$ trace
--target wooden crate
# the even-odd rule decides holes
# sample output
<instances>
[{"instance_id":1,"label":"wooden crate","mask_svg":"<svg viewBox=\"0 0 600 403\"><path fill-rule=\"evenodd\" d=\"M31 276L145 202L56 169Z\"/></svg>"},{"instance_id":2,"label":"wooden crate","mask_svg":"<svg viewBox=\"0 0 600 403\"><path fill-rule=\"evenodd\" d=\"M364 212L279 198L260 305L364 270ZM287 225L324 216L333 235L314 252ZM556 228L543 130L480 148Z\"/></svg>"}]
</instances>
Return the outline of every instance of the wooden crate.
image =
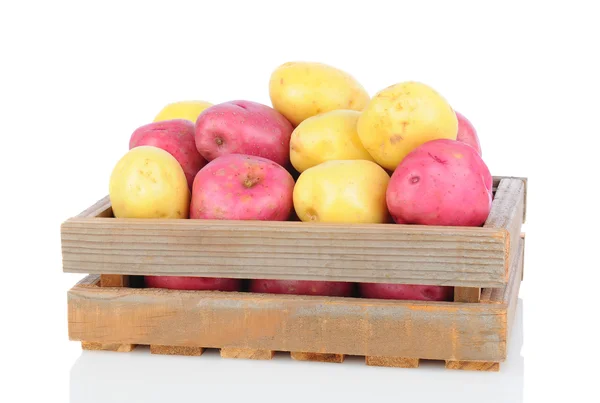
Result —
<instances>
[{"instance_id":1,"label":"wooden crate","mask_svg":"<svg viewBox=\"0 0 600 403\"><path fill-rule=\"evenodd\" d=\"M524 236L521 231L526 215L526 178L496 177L494 181L494 199L491 214L483 227L443 227L385 224L353 225L289 222L252 222L205 220L113 219L109 199L105 198L79 215L64 222L61 229L64 272L91 274L68 292L69 338L82 342L83 348L122 351L129 351L136 345L150 345L151 352L161 354L201 355L205 348L220 348L222 357L271 359L275 351L290 352L293 359L340 362L348 355L364 356L368 365L403 367L417 367L420 359L444 360L448 369L497 370L506 357L508 336L514 315L523 268ZM259 294L240 292L185 291L138 288L135 280L142 275L200 276L251 279L290 279L444 285L455 286L454 302L396 301L371 299Z\"/></svg>"}]
</instances>

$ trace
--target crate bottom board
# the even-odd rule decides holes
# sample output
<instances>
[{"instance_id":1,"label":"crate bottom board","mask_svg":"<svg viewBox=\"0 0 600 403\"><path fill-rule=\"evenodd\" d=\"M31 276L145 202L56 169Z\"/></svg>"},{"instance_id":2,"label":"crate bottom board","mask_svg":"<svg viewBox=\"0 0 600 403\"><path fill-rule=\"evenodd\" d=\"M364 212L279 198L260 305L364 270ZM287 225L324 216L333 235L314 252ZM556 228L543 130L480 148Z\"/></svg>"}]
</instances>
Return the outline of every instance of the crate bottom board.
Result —
<instances>
[{"instance_id":1,"label":"crate bottom board","mask_svg":"<svg viewBox=\"0 0 600 403\"><path fill-rule=\"evenodd\" d=\"M292 359L298 361L306 361L330 363L343 363L347 356L342 354L293 352L231 348L219 348L221 358L229 359L272 360L276 354L289 354ZM430 362L434 362L444 365L446 369L498 372L500 368L500 362L476 361L436 360L424 360ZM365 356L364 361L367 366L402 368L418 368L422 360L415 358ZM214 350L209 348L177 346L167 346L149 345L150 354L186 356L201 356L207 350ZM83 350L125 352L129 352L138 346L129 344L107 344L82 342Z\"/></svg>"},{"instance_id":2,"label":"crate bottom board","mask_svg":"<svg viewBox=\"0 0 600 403\"><path fill-rule=\"evenodd\" d=\"M201 355L205 348L219 348L224 358L270 359L276 351L292 352L293 359L332 362L342 362L344 356L363 356L368 365L403 367L416 367L422 359L445 361L448 369L498 370L500 362L506 360L507 340L513 320L523 268L523 238L510 268L508 285L503 289L494 289L492 293L483 293L480 303L373 300L358 298L348 298L195 291L109 287L98 287L99 276L88 276L68 292L70 339L84 342L83 348L129 351L136 345L149 345L154 354Z\"/></svg>"}]
</instances>

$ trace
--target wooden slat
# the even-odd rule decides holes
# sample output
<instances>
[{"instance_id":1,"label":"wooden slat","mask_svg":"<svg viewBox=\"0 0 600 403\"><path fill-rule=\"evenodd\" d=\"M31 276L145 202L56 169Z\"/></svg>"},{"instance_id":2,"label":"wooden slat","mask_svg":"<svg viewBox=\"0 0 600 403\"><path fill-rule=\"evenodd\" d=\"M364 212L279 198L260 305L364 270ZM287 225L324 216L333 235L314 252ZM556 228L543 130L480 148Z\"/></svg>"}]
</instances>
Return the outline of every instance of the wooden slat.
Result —
<instances>
[{"instance_id":1,"label":"wooden slat","mask_svg":"<svg viewBox=\"0 0 600 403\"><path fill-rule=\"evenodd\" d=\"M475 303L480 302L481 292L481 288L475 287L454 287L454 302L464 302Z\"/></svg>"},{"instance_id":2,"label":"wooden slat","mask_svg":"<svg viewBox=\"0 0 600 403\"><path fill-rule=\"evenodd\" d=\"M125 275L105 274L100 275L100 287L130 287L130 276Z\"/></svg>"},{"instance_id":3,"label":"wooden slat","mask_svg":"<svg viewBox=\"0 0 600 403\"><path fill-rule=\"evenodd\" d=\"M110 274L191 276L372 282L489 287L499 287L505 284L506 231L502 228L445 227L384 224L351 225L315 223L200 220L180 220L76 218L62 224L63 268L65 272Z\"/></svg>"},{"instance_id":4,"label":"wooden slat","mask_svg":"<svg viewBox=\"0 0 600 403\"><path fill-rule=\"evenodd\" d=\"M495 372L499 371L499 362L473 361L455 361L447 360L445 367L448 369L468 370L477 371L490 371Z\"/></svg>"},{"instance_id":5,"label":"wooden slat","mask_svg":"<svg viewBox=\"0 0 600 403\"><path fill-rule=\"evenodd\" d=\"M204 348L200 347L188 346L174 346L154 345L150 345L150 350L151 354L164 355L171 355L194 356L199 356L203 354Z\"/></svg>"},{"instance_id":6,"label":"wooden slat","mask_svg":"<svg viewBox=\"0 0 600 403\"><path fill-rule=\"evenodd\" d=\"M511 258L511 252L516 248L519 243L522 224L524 216L523 215L525 201L524 198L525 187L523 181L519 179L501 179L497 192L492 204L492 208L489 216L483 228L503 230L507 233L505 252L507 252L505 262L505 275L507 280Z\"/></svg>"},{"instance_id":7,"label":"wooden slat","mask_svg":"<svg viewBox=\"0 0 600 403\"><path fill-rule=\"evenodd\" d=\"M333 363L342 363L345 357L343 354L325 353L320 353L298 352L291 352L291 358L295 360L304 361L324 362Z\"/></svg>"},{"instance_id":8,"label":"wooden slat","mask_svg":"<svg viewBox=\"0 0 600 403\"><path fill-rule=\"evenodd\" d=\"M334 352L338 354L366 356L415 357L426 359L479 360L502 361L506 355L506 310L504 305L439 302L372 300L349 298L258 294L227 292L159 290L153 289L82 287L76 286L68 292L69 337L73 340L83 340L102 343L116 343L203 346L207 348L232 348L261 350Z\"/></svg>"},{"instance_id":9,"label":"wooden slat","mask_svg":"<svg viewBox=\"0 0 600 403\"><path fill-rule=\"evenodd\" d=\"M504 176L493 176L493 191L496 192L501 180L504 179L514 179L522 181L524 184L524 197L523 218L523 223L527 222L526 221L527 199L527 192L528 178L524 177Z\"/></svg>"},{"instance_id":10,"label":"wooden slat","mask_svg":"<svg viewBox=\"0 0 600 403\"><path fill-rule=\"evenodd\" d=\"M396 357L382 357L367 356L365 359L366 365L372 366L394 367L399 368L418 368L420 359L416 358Z\"/></svg>"},{"instance_id":11,"label":"wooden slat","mask_svg":"<svg viewBox=\"0 0 600 403\"><path fill-rule=\"evenodd\" d=\"M86 218L105 217L103 218L113 217L113 213L109 196L105 196L105 197L101 199L93 205L82 212L75 217L82 218Z\"/></svg>"},{"instance_id":12,"label":"wooden slat","mask_svg":"<svg viewBox=\"0 0 600 403\"><path fill-rule=\"evenodd\" d=\"M90 342L83 341L81 344L83 350L100 351L126 352L131 352L135 348L135 344L110 343L106 343Z\"/></svg>"},{"instance_id":13,"label":"wooden slat","mask_svg":"<svg viewBox=\"0 0 600 403\"><path fill-rule=\"evenodd\" d=\"M515 279L519 279L519 283L522 277L522 273L524 260L524 240L522 238L516 247L518 251L513 255L513 259L509 275L509 282L505 287L497 288L483 288L480 303L499 304L503 304L508 305L510 302L510 291L517 286L514 283Z\"/></svg>"},{"instance_id":14,"label":"wooden slat","mask_svg":"<svg viewBox=\"0 0 600 403\"><path fill-rule=\"evenodd\" d=\"M258 349L244 348L221 348L220 353L221 357L226 358L254 359L255 360L269 360L273 358L274 354L273 350Z\"/></svg>"}]
</instances>

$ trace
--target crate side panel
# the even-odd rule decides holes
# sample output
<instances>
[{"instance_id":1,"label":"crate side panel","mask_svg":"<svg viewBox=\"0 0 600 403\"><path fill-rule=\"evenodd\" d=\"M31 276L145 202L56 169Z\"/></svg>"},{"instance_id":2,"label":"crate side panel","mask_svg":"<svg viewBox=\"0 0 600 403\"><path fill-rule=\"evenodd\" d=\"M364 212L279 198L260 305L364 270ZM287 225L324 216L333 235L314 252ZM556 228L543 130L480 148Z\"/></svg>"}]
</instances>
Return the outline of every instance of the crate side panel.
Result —
<instances>
[{"instance_id":1,"label":"crate side panel","mask_svg":"<svg viewBox=\"0 0 600 403\"><path fill-rule=\"evenodd\" d=\"M505 254L506 230L493 228L468 228L394 225L357 225L315 224L292 222L251 222L229 221L104 219L74 219L63 224L62 233L63 270L67 272L107 274L197 276L372 282L466 286L477 287L502 287L505 283Z\"/></svg>"},{"instance_id":2,"label":"crate side panel","mask_svg":"<svg viewBox=\"0 0 600 403\"><path fill-rule=\"evenodd\" d=\"M492 228L501 230L505 230L508 234L508 241L506 245L505 256L505 275L507 279L509 270L512 259L512 254L517 253L523 220L525 198L524 200L525 188L524 181L520 179L501 179L497 192L492 204L492 208L489 216L484 225L485 228Z\"/></svg>"},{"instance_id":3,"label":"crate side panel","mask_svg":"<svg viewBox=\"0 0 600 403\"><path fill-rule=\"evenodd\" d=\"M152 344L218 348L237 348L285 351L307 351L319 353L435 359L500 361L506 356L506 311L502 306L487 304L473 304L435 303L278 295L160 290L155 289L89 288L74 287L69 293L69 334L71 339L108 343Z\"/></svg>"}]
</instances>

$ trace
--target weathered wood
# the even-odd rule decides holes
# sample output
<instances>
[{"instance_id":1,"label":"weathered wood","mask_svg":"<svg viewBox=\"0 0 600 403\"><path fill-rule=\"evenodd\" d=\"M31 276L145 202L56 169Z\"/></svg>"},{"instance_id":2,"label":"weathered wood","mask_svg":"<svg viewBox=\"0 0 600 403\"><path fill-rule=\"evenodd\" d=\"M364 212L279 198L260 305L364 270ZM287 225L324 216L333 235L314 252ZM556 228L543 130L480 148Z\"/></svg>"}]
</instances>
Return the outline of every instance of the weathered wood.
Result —
<instances>
[{"instance_id":1,"label":"weathered wood","mask_svg":"<svg viewBox=\"0 0 600 403\"><path fill-rule=\"evenodd\" d=\"M199 356L203 354L204 348L200 347L188 346L180 346L150 345L150 350L151 354L164 355L171 355L194 356Z\"/></svg>"},{"instance_id":2,"label":"weathered wood","mask_svg":"<svg viewBox=\"0 0 600 403\"><path fill-rule=\"evenodd\" d=\"M131 352L135 348L135 344L110 343L106 343L90 342L82 341L81 344L83 350L100 351L126 352Z\"/></svg>"},{"instance_id":3,"label":"weathered wood","mask_svg":"<svg viewBox=\"0 0 600 403\"><path fill-rule=\"evenodd\" d=\"M273 358L274 354L273 350L260 349L242 348L221 348L220 353L221 357L226 358L254 359L255 360L269 360Z\"/></svg>"},{"instance_id":4,"label":"weathered wood","mask_svg":"<svg viewBox=\"0 0 600 403\"><path fill-rule=\"evenodd\" d=\"M522 231L521 236L523 251L523 262L521 270L521 280L525 279L524 278L524 258L525 242L525 238L526 236L524 232L523 233Z\"/></svg>"},{"instance_id":5,"label":"weathered wood","mask_svg":"<svg viewBox=\"0 0 600 403\"><path fill-rule=\"evenodd\" d=\"M325 353L296 352L291 352L290 354L292 359L302 361L328 362L331 363L342 363L345 357L343 354Z\"/></svg>"},{"instance_id":6,"label":"weathered wood","mask_svg":"<svg viewBox=\"0 0 600 403\"><path fill-rule=\"evenodd\" d=\"M100 277L100 287L130 287L130 276L125 275L107 274L101 274Z\"/></svg>"},{"instance_id":7,"label":"weathered wood","mask_svg":"<svg viewBox=\"0 0 600 403\"><path fill-rule=\"evenodd\" d=\"M511 250L515 249L519 242L523 220L524 198L524 182L519 179L502 179L498 187L489 216L483 228L503 230L507 233L506 244L504 250L506 254L505 259L505 276L508 280L508 273L511 260Z\"/></svg>"},{"instance_id":8,"label":"weathered wood","mask_svg":"<svg viewBox=\"0 0 600 403\"><path fill-rule=\"evenodd\" d=\"M384 357L369 356L365 357L366 365L371 366L396 367L399 368L418 368L420 360L418 358L396 357Z\"/></svg>"},{"instance_id":9,"label":"weathered wood","mask_svg":"<svg viewBox=\"0 0 600 403\"><path fill-rule=\"evenodd\" d=\"M141 275L145 274L245 278L261 278L418 284L499 287L505 284L506 231L501 228L446 227L373 224L358 225L288 222L249 222L209 220L179 220L80 218L66 221L61 228L64 272Z\"/></svg>"},{"instance_id":10,"label":"weathered wood","mask_svg":"<svg viewBox=\"0 0 600 403\"><path fill-rule=\"evenodd\" d=\"M75 286L68 293L69 336L73 340L82 340L106 343L116 343L203 346L209 348L240 348L260 350L334 352L338 354L369 356L415 357L426 359L456 359L502 361L506 355L506 309L503 305L436 302L376 300L346 298L197 291L184 291L153 289L82 287Z\"/></svg>"},{"instance_id":11,"label":"weathered wood","mask_svg":"<svg viewBox=\"0 0 600 403\"><path fill-rule=\"evenodd\" d=\"M504 179L514 179L522 181L524 185L524 196L523 217L523 223L527 222L526 221L527 200L527 196L528 178L524 177L504 176L493 176L493 191L496 192L501 180Z\"/></svg>"},{"instance_id":12,"label":"weathered wood","mask_svg":"<svg viewBox=\"0 0 600 403\"><path fill-rule=\"evenodd\" d=\"M495 372L499 371L499 362L472 361L457 361L447 360L444 366L448 369L468 370L479 371L490 371Z\"/></svg>"},{"instance_id":13,"label":"weathered wood","mask_svg":"<svg viewBox=\"0 0 600 403\"><path fill-rule=\"evenodd\" d=\"M480 301L481 293L481 288L477 287L454 287L454 302L463 302L476 303Z\"/></svg>"},{"instance_id":14,"label":"weathered wood","mask_svg":"<svg viewBox=\"0 0 600 403\"><path fill-rule=\"evenodd\" d=\"M113 213L109 196L105 196L90 207L80 213L75 217L82 218L89 218L102 217L106 218L113 217Z\"/></svg>"},{"instance_id":15,"label":"weathered wood","mask_svg":"<svg viewBox=\"0 0 600 403\"><path fill-rule=\"evenodd\" d=\"M524 240L520 238L520 241L516 247L517 251L513 255L513 259L509 275L509 282L505 287L499 288L483 288L480 303L499 304L503 304L508 305L511 301L512 295L510 291L517 287L517 295L519 286L514 282L520 282L518 279L522 278L522 273L524 261Z\"/></svg>"}]
</instances>

